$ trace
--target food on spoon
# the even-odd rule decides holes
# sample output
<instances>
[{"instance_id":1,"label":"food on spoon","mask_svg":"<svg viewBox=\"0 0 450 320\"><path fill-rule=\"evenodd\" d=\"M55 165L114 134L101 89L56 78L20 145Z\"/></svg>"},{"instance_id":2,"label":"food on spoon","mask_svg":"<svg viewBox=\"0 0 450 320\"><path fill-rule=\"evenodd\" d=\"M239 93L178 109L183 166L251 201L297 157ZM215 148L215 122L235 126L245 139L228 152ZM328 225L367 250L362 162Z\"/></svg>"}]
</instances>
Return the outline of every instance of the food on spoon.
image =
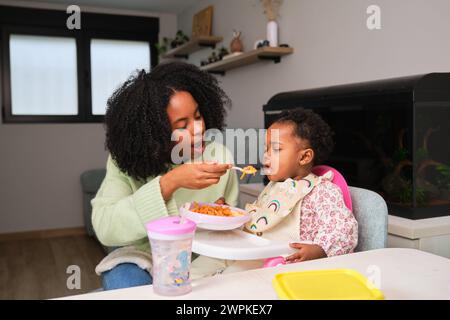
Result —
<instances>
[{"instance_id":1,"label":"food on spoon","mask_svg":"<svg viewBox=\"0 0 450 320\"><path fill-rule=\"evenodd\" d=\"M255 176L255 175L257 171L257 169L252 166L248 166L243 168L242 169L242 174L240 178L240 180L244 179L246 175L250 175L250 174L254 176Z\"/></svg>"},{"instance_id":2,"label":"food on spoon","mask_svg":"<svg viewBox=\"0 0 450 320\"><path fill-rule=\"evenodd\" d=\"M215 206L207 205L201 205L196 202L194 202L192 207L191 207L190 211L202 214L212 215L212 216L233 217L242 216L243 214L232 210L228 207L219 205Z\"/></svg>"}]
</instances>

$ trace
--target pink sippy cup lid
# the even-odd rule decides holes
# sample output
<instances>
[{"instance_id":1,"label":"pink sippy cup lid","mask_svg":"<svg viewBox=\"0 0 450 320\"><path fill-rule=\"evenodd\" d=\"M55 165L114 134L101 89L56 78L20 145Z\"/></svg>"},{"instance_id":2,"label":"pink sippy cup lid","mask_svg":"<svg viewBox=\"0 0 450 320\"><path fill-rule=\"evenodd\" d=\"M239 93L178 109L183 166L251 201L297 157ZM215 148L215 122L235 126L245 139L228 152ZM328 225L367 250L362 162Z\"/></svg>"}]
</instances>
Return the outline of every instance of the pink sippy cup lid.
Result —
<instances>
[{"instance_id":1,"label":"pink sippy cup lid","mask_svg":"<svg viewBox=\"0 0 450 320\"><path fill-rule=\"evenodd\" d=\"M196 224L190 220L184 219L183 220L178 216L170 216L172 217L167 217L152 221L146 224L146 228L148 232L161 234L168 235L180 235L184 234L193 233L196 228Z\"/></svg>"}]
</instances>

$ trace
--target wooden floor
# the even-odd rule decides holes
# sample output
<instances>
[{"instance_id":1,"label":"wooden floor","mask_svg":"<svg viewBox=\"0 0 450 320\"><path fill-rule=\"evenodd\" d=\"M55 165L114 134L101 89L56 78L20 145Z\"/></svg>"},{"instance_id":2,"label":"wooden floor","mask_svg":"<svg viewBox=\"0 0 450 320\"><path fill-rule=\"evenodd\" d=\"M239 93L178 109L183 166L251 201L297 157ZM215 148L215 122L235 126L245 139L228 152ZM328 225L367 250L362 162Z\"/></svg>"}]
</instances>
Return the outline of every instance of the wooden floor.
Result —
<instances>
[{"instance_id":1,"label":"wooden floor","mask_svg":"<svg viewBox=\"0 0 450 320\"><path fill-rule=\"evenodd\" d=\"M105 256L99 244L93 239L85 235L54 238L0 242L0 299L47 299L90 292L101 287L101 281L94 271L96 264ZM67 289L67 280L71 275L66 272L69 265L76 265L80 267L81 281L81 288L71 290Z\"/></svg>"}]
</instances>

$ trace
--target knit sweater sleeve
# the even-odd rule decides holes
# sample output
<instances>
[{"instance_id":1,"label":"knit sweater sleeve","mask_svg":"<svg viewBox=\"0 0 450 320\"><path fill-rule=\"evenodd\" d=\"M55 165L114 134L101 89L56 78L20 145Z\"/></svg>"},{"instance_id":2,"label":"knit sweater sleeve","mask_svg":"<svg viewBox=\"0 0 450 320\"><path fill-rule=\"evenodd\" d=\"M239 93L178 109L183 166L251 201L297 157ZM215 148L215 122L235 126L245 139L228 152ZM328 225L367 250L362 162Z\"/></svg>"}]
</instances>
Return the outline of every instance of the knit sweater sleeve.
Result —
<instances>
[{"instance_id":1,"label":"knit sweater sleeve","mask_svg":"<svg viewBox=\"0 0 450 320\"><path fill-rule=\"evenodd\" d=\"M155 177L139 188L137 191L133 192L129 177L122 173L109 156L107 164L107 172L104 180L96 196L91 202L93 210L92 217L92 221L97 237L103 245L110 246L123 246L131 244L146 237L147 236L145 226L146 223L155 219L170 215L174 215L178 213L176 202L172 199L166 202L162 196L160 186L160 176Z\"/></svg>"}]
</instances>

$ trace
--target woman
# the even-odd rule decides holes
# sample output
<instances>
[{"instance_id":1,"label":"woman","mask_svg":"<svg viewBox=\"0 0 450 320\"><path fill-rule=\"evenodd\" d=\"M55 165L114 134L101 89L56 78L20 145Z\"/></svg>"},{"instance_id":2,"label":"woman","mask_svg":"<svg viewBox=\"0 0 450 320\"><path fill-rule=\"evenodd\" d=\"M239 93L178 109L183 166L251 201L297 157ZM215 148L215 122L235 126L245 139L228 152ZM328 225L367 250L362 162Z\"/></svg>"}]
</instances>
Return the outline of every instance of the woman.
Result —
<instances>
[{"instance_id":1,"label":"woman","mask_svg":"<svg viewBox=\"0 0 450 320\"><path fill-rule=\"evenodd\" d=\"M92 222L97 236L101 243L107 246L126 247L117 250L104 259L95 270L102 275L104 290L151 284L152 278L148 271L151 261L149 244L144 224L155 219L178 214L178 208L185 203L193 201L212 202L216 201L236 205L238 196L238 178L230 169L234 160L231 153L222 145L216 143L194 142L208 129L222 130L229 100L214 77L192 65L179 62L159 65L149 73L142 71L124 83L109 99L105 118L106 126L106 146L111 155L108 159L106 176L92 204L93 208ZM173 155L191 159L187 163L176 165ZM173 154L171 150L182 145L181 151Z\"/></svg>"}]
</instances>

